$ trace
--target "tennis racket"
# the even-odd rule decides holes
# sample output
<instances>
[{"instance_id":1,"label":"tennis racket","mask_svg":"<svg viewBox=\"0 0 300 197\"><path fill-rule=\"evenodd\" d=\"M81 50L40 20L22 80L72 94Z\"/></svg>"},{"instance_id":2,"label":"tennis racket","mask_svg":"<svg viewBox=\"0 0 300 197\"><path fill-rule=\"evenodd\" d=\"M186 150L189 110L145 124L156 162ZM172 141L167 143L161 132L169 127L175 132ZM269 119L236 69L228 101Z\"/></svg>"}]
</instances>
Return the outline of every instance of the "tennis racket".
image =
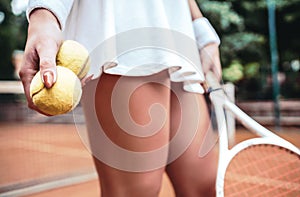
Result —
<instances>
[{"instance_id":1,"label":"tennis racket","mask_svg":"<svg viewBox=\"0 0 300 197\"><path fill-rule=\"evenodd\" d=\"M300 196L300 150L292 144L262 126L251 118L228 99L217 79L211 71L206 76L206 88L215 111L219 135L219 158L218 171L216 183L216 188L217 196L268 196ZM241 122L245 127L259 136L259 137L247 140L240 143L229 149L225 110L229 110L234 114L235 118Z\"/></svg>"}]
</instances>

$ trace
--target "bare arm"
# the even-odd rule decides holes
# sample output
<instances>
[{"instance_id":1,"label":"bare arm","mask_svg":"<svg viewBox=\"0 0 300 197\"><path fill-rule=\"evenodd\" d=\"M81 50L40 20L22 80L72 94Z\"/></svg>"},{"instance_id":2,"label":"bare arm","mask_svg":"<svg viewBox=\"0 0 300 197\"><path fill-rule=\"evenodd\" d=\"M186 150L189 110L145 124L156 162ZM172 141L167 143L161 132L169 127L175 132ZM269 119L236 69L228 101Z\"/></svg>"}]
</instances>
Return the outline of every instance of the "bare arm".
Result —
<instances>
[{"instance_id":1,"label":"bare arm","mask_svg":"<svg viewBox=\"0 0 300 197\"><path fill-rule=\"evenodd\" d=\"M200 55L202 66L204 73L206 73L210 70L212 70L215 74L217 76L221 79L222 73L221 75L222 72L220 60L219 49L218 44L212 43L210 43L200 50ZM189 6L191 12L191 16L193 21L196 19L203 17L203 15L200 10L195 0L188 0Z\"/></svg>"},{"instance_id":2,"label":"bare arm","mask_svg":"<svg viewBox=\"0 0 300 197\"><path fill-rule=\"evenodd\" d=\"M194 20L198 18L203 17L203 16L199 8L198 7L197 2L196 4L195 0L188 0L189 2L189 7L191 12L192 20Z\"/></svg>"}]
</instances>

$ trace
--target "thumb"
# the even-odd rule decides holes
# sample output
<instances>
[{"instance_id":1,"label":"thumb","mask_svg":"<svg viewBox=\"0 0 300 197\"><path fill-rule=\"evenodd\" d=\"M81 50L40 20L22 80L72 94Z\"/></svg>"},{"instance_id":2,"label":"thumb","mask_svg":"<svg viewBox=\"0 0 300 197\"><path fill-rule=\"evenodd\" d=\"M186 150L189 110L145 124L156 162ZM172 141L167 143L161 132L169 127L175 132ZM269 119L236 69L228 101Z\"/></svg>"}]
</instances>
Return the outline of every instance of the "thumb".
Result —
<instances>
[{"instance_id":1,"label":"thumb","mask_svg":"<svg viewBox=\"0 0 300 197\"><path fill-rule=\"evenodd\" d=\"M47 45L42 47L37 47L37 52L39 56L39 63L41 78L46 88L51 88L56 81L57 77L56 64L56 56L58 49L58 45L54 42L52 43L47 43Z\"/></svg>"},{"instance_id":2,"label":"thumb","mask_svg":"<svg viewBox=\"0 0 300 197\"><path fill-rule=\"evenodd\" d=\"M40 75L42 75L41 77L43 82L46 87L47 88L51 88L56 81L56 70L52 70L48 69L49 70L44 70L43 74Z\"/></svg>"}]
</instances>

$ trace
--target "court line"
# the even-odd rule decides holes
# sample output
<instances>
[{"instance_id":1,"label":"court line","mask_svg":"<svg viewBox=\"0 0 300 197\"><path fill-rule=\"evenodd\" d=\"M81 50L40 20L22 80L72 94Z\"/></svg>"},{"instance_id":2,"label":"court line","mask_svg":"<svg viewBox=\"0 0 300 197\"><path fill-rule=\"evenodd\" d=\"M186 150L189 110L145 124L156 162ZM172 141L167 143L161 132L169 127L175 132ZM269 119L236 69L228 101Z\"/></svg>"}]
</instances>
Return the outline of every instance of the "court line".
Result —
<instances>
[{"instance_id":1,"label":"court line","mask_svg":"<svg viewBox=\"0 0 300 197\"><path fill-rule=\"evenodd\" d=\"M0 197L16 197L29 195L34 194L53 189L56 189L81 183L87 182L89 181L96 180L98 176L96 172L93 172L89 173L78 175L73 176L50 181L22 188L9 191L0 194Z\"/></svg>"}]
</instances>

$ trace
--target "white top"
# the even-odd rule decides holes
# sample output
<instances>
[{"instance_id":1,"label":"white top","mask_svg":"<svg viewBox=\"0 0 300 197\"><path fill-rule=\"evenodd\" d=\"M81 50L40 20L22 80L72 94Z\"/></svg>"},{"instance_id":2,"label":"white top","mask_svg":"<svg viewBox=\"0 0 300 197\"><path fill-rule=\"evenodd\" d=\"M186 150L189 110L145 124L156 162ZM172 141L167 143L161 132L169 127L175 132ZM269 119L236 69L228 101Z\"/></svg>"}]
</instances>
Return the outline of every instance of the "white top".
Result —
<instances>
[{"instance_id":1,"label":"white top","mask_svg":"<svg viewBox=\"0 0 300 197\"><path fill-rule=\"evenodd\" d=\"M184 88L186 91L203 93L203 89L199 83L205 79L202 70L190 12L187 0L62 0L30 0L27 12L27 16L34 8L41 7L48 9L54 13L58 19L65 35L65 39L72 39L81 43L89 50L91 58L92 65L88 75L94 75L94 78L99 77L102 71L106 73L130 76L144 76L153 74L168 69L170 74L170 80L174 82L184 82Z\"/></svg>"}]
</instances>

